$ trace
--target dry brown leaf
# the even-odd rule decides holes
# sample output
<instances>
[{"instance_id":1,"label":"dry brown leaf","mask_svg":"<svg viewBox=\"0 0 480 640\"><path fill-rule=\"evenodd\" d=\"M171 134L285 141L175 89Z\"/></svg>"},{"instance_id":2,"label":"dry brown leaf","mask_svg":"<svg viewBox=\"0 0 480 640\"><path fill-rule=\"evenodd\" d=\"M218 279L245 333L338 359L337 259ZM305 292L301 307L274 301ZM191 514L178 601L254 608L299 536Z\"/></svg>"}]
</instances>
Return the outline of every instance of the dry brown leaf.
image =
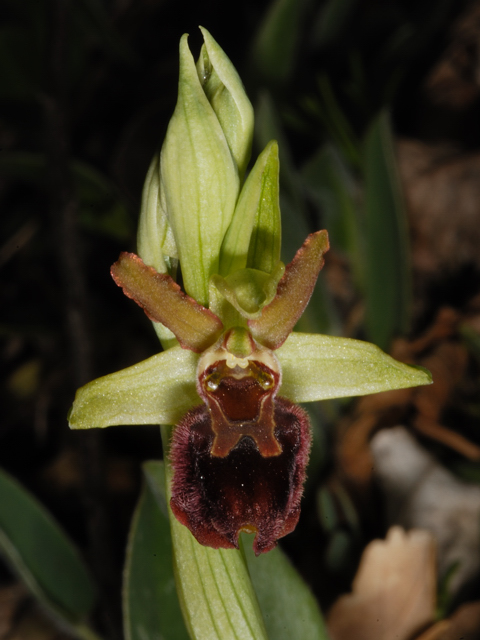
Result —
<instances>
[{"instance_id":1,"label":"dry brown leaf","mask_svg":"<svg viewBox=\"0 0 480 640\"><path fill-rule=\"evenodd\" d=\"M340 597L331 609L328 618L328 627L333 640L408 640L434 620L436 592L435 547L432 535L426 531L414 530L407 533L399 527L392 527L388 532L386 540L375 540L367 546L362 556L361 562L352 586L352 594Z\"/></svg>"},{"instance_id":2,"label":"dry brown leaf","mask_svg":"<svg viewBox=\"0 0 480 640\"><path fill-rule=\"evenodd\" d=\"M426 84L426 92L432 102L454 110L463 110L471 106L478 96L480 89L480 53L479 49L480 35L480 4L478 0L468 2L466 8L451 29L451 41L445 52L428 77Z\"/></svg>"},{"instance_id":3,"label":"dry brown leaf","mask_svg":"<svg viewBox=\"0 0 480 640\"><path fill-rule=\"evenodd\" d=\"M72 640L72 636L61 630L47 616L41 608L33 599L25 587L20 583L15 583L0 589L0 639L5 640Z\"/></svg>"},{"instance_id":4,"label":"dry brown leaf","mask_svg":"<svg viewBox=\"0 0 480 640\"><path fill-rule=\"evenodd\" d=\"M480 460L480 447L440 422L444 411L456 390L464 378L468 362L468 356L465 346L457 341L460 315L448 307L440 309L434 321L424 334L411 343L402 338L395 341L392 351L393 357L407 363L420 363L432 372L434 384L418 388L394 390L359 398L353 413L340 424L336 456L341 477L359 499L364 499L371 482L373 463L369 444L372 437L379 428L396 425L404 421L410 410L414 409L411 424L423 434L448 446L471 460ZM420 358L426 350L429 355Z\"/></svg>"},{"instance_id":5,"label":"dry brown leaf","mask_svg":"<svg viewBox=\"0 0 480 640\"><path fill-rule=\"evenodd\" d=\"M446 640L448 637L448 633L450 629L450 622L447 620L441 620L428 629L414 640Z\"/></svg>"},{"instance_id":6,"label":"dry brown leaf","mask_svg":"<svg viewBox=\"0 0 480 640\"><path fill-rule=\"evenodd\" d=\"M25 587L20 583L15 583L11 585L0 588L0 638L5 638L10 633L18 610L29 595Z\"/></svg>"},{"instance_id":7,"label":"dry brown leaf","mask_svg":"<svg viewBox=\"0 0 480 640\"><path fill-rule=\"evenodd\" d=\"M389 524L398 524L408 528L418 528L430 531L434 535L437 542L439 570L442 576L454 565L458 567L449 582L450 591L455 592L465 583L474 577L480 568L480 551L477 543L480 538L480 487L460 481L430 455L405 428L399 426L378 432L372 440L371 447L375 463L375 473L377 481L385 497L386 514Z\"/></svg>"},{"instance_id":8,"label":"dry brown leaf","mask_svg":"<svg viewBox=\"0 0 480 640\"><path fill-rule=\"evenodd\" d=\"M473 443L457 432L448 428L441 424L441 416L454 391L460 384L467 370L468 354L464 344L449 341L439 344L431 354L420 362L431 371L434 384L427 387L419 388L414 395L414 405L417 410L417 414L413 422L413 426L424 435L438 441L456 451L467 458L476 461L480 460L480 447Z\"/></svg>"},{"instance_id":9,"label":"dry brown leaf","mask_svg":"<svg viewBox=\"0 0 480 640\"><path fill-rule=\"evenodd\" d=\"M460 607L455 612L448 620L443 620L437 623L420 636L415 640L480 640L480 602L468 603Z\"/></svg>"},{"instance_id":10,"label":"dry brown leaf","mask_svg":"<svg viewBox=\"0 0 480 640\"><path fill-rule=\"evenodd\" d=\"M419 416L413 421L413 425L417 431L428 437L436 440L449 447L453 450L459 453L469 460L476 461L480 461L480 447L470 441L460 434L445 427L437 422Z\"/></svg>"},{"instance_id":11,"label":"dry brown leaf","mask_svg":"<svg viewBox=\"0 0 480 640\"><path fill-rule=\"evenodd\" d=\"M338 469L343 480L359 497L364 497L370 486L373 468L373 460L369 444L372 436L379 427L397 423L404 416L407 409L411 405L413 389L401 389L365 396L358 401L353 415L346 418L339 426L339 436L336 453Z\"/></svg>"},{"instance_id":12,"label":"dry brown leaf","mask_svg":"<svg viewBox=\"0 0 480 640\"><path fill-rule=\"evenodd\" d=\"M405 195L412 237L412 261L417 276L416 283L422 289L418 293L420 303L429 280L437 280L447 273L456 273L466 265L480 266L480 255L478 248L480 241L479 208L480 196L480 154L462 155L446 146L431 146L414 140L400 140L397 146L399 166Z\"/></svg>"},{"instance_id":13,"label":"dry brown leaf","mask_svg":"<svg viewBox=\"0 0 480 640\"><path fill-rule=\"evenodd\" d=\"M440 415L449 399L453 390L460 382L465 372L468 360L468 355L465 347L461 344L453 342L444 342L436 347L433 353L422 360L421 364L431 371L434 384L418 390L415 396L415 406L420 414L431 421L439 420Z\"/></svg>"}]
</instances>

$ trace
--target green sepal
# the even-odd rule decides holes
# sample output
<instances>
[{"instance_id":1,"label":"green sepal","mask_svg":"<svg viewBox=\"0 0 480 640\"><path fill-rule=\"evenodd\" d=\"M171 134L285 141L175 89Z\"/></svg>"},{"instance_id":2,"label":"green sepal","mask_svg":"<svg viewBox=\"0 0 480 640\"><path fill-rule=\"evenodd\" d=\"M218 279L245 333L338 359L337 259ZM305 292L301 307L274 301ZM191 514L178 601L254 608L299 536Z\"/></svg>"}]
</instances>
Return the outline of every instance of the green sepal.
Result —
<instances>
[{"instance_id":1,"label":"green sepal","mask_svg":"<svg viewBox=\"0 0 480 640\"><path fill-rule=\"evenodd\" d=\"M123 252L116 263L111 268L111 274L117 284L123 288L124 293L142 307L151 320L162 323L175 335L182 347L200 353L213 344L223 331L223 325L220 319L213 313L182 292L180 286L167 274L158 272L152 267L147 266L139 257L134 254Z\"/></svg>"},{"instance_id":2,"label":"green sepal","mask_svg":"<svg viewBox=\"0 0 480 640\"><path fill-rule=\"evenodd\" d=\"M250 158L254 124L254 115L253 108L245 92L242 81L233 65L222 49L205 28L199 27L205 40L197 64L197 71L204 91L219 121L225 135L228 145L237 165L240 177L243 176Z\"/></svg>"},{"instance_id":3,"label":"green sepal","mask_svg":"<svg viewBox=\"0 0 480 640\"><path fill-rule=\"evenodd\" d=\"M260 199L257 208L248 253L247 266L252 268L271 273L280 260L281 246L281 218L279 194L279 176L280 168L278 152L278 145L276 141L271 141L267 146L263 153L268 154L262 176Z\"/></svg>"},{"instance_id":4,"label":"green sepal","mask_svg":"<svg viewBox=\"0 0 480 640\"><path fill-rule=\"evenodd\" d=\"M218 272L219 251L226 231L231 222L239 190L239 178L237 168L220 123L202 87L187 41L185 34L180 41L180 73L178 101L168 128L160 159L161 187L164 197L168 219L173 231L180 260L185 291L203 305L208 306L208 291L210 275Z\"/></svg>"},{"instance_id":5,"label":"green sepal","mask_svg":"<svg viewBox=\"0 0 480 640\"><path fill-rule=\"evenodd\" d=\"M172 273L176 265L178 253L173 233L166 214L160 184L159 157L157 153L153 159L148 170L143 189L137 237L137 247L138 253L144 262L161 273Z\"/></svg>"},{"instance_id":6,"label":"green sepal","mask_svg":"<svg viewBox=\"0 0 480 640\"><path fill-rule=\"evenodd\" d=\"M152 424L176 424L190 408L201 403L195 385L198 357L193 352L177 347L168 350L130 367L97 379L79 389L69 415L69 424L71 428L78 429L119 425Z\"/></svg>"},{"instance_id":7,"label":"green sepal","mask_svg":"<svg viewBox=\"0 0 480 640\"><path fill-rule=\"evenodd\" d=\"M137 236L137 250L138 254L146 264L154 268L161 273L168 273L175 279L178 262L178 253L173 233L166 214L163 194L160 185L159 154L156 154L151 163L144 183ZM178 344L174 334L166 327L160 323L153 322L154 329L164 349L170 348Z\"/></svg>"},{"instance_id":8,"label":"green sepal","mask_svg":"<svg viewBox=\"0 0 480 640\"><path fill-rule=\"evenodd\" d=\"M250 579L244 555L239 550L213 549L199 544L187 528L178 522L169 507L176 585L184 620L192 640L268 640L263 620L255 592ZM165 466L167 493L167 503L171 497L172 468L168 460L169 444L171 440L172 428L162 426L162 440L167 461Z\"/></svg>"},{"instance_id":9,"label":"green sepal","mask_svg":"<svg viewBox=\"0 0 480 640\"><path fill-rule=\"evenodd\" d=\"M375 345L370 343L352 339L322 335L292 333L285 342L275 353L282 367L282 383L279 393L294 402L308 402L334 398L365 395L390 390L432 384L432 377L429 371L423 368L402 363L392 358Z\"/></svg>"},{"instance_id":10,"label":"green sepal","mask_svg":"<svg viewBox=\"0 0 480 640\"><path fill-rule=\"evenodd\" d=\"M258 157L241 190L235 212L221 248L220 265L220 275L227 275L242 268L248 267L270 273L280 260L281 227L279 197L279 169L278 144L274 141L270 141Z\"/></svg>"},{"instance_id":11,"label":"green sepal","mask_svg":"<svg viewBox=\"0 0 480 640\"><path fill-rule=\"evenodd\" d=\"M270 274L254 269L241 269L224 278L218 275L212 276L212 281L218 290L224 297L243 317L251 319L259 317L263 307L271 302L276 294L278 284L285 271L285 266L280 261L271 276Z\"/></svg>"},{"instance_id":12,"label":"green sepal","mask_svg":"<svg viewBox=\"0 0 480 640\"><path fill-rule=\"evenodd\" d=\"M412 300L411 265L406 210L395 153L395 145L390 118L387 111L381 111L369 128L365 139L364 152L364 170L365 174L364 205L366 236L365 269L365 326L368 338L384 349L388 348L395 336L404 335L408 332Z\"/></svg>"}]
</instances>

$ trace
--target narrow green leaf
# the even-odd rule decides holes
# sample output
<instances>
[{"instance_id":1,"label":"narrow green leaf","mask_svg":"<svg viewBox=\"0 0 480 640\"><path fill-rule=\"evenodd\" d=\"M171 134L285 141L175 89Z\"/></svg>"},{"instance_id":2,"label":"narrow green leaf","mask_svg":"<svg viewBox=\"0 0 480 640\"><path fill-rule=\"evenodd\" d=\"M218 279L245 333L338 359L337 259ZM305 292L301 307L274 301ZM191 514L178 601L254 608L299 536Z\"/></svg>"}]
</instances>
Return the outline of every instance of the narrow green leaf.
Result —
<instances>
[{"instance_id":1,"label":"narrow green leaf","mask_svg":"<svg viewBox=\"0 0 480 640\"><path fill-rule=\"evenodd\" d=\"M280 163L280 173L281 195L282 203L287 197L291 204L291 209L296 219L301 218L301 224L306 222L307 212L302 192L303 188L294 164L288 140L273 98L267 91L263 91L260 95L255 111L256 115L255 126L255 137L257 148L264 148L273 140L277 140ZM283 236L283 245L291 246L290 238L284 231ZM289 252L291 258L300 244L294 240L293 251ZM300 241L304 239L307 234L301 234ZM283 213L281 222L284 222L285 215Z\"/></svg>"},{"instance_id":2,"label":"narrow green leaf","mask_svg":"<svg viewBox=\"0 0 480 640\"><path fill-rule=\"evenodd\" d=\"M231 221L239 191L239 178L237 168L220 123L202 87L187 41L187 37L183 36L180 43L180 75L178 101L168 128L160 159L161 187L165 197L165 207L175 238L181 264L184 286L187 293L203 305L208 306L208 285L211 274L217 273L220 249L226 231Z\"/></svg>"},{"instance_id":3,"label":"narrow green leaf","mask_svg":"<svg viewBox=\"0 0 480 640\"><path fill-rule=\"evenodd\" d=\"M347 255L354 270L355 279L359 285L363 282L363 229L358 214L358 196L359 188L352 171L347 165L335 144L328 143L322 145L309 161L302 168L301 175L311 198L318 207L319 217L327 230L332 248Z\"/></svg>"},{"instance_id":4,"label":"narrow green leaf","mask_svg":"<svg viewBox=\"0 0 480 640\"><path fill-rule=\"evenodd\" d=\"M321 73L317 80L321 101L317 104L313 104L312 108L323 121L328 132L337 143L342 150L346 158L356 167L361 167L360 146L356 136L348 120L342 110L335 95L332 85L328 77L325 73Z\"/></svg>"},{"instance_id":5,"label":"narrow green leaf","mask_svg":"<svg viewBox=\"0 0 480 640\"><path fill-rule=\"evenodd\" d=\"M161 638L167 640L188 640L189 636L185 627L176 591L174 575L169 521L166 509L161 509L152 490L149 476L154 472L156 482L164 480L163 463L152 461L144 464L146 480L134 513L128 540L126 561L124 573L123 596L124 631L126 640L155 640ZM160 486L164 499L165 488ZM155 472L158 465L160 474Z\"/></svg>"},{"instance_id":6,"label":"narrow green leaf","mask_svg":"<svg viewBox=\"0 0 480 640\"><path fill-rule=\"evenodd\" d=\"M282 84L287 82L294 69L297 48L301 31L301 23L307 4L306 0L275 0L271 4L256 36L250 57L253 69L262 76L264 80L272 84Z\"/></svg>"},{"instance_id":7,"label":"narrow green leaf","mask_svg":"<svg viewBox=\"0 0 480 640\"><path fill-rule=\"evenodd\" d=\"M336 40L347 22L354 15L353 10L357 0L328 0L321 6L316 23L313 29L315 42L318 47L323 47L327 46Z\"/></svg>"},{"instance_id":8,"label":"narrow green leaf","mask_svg":"<svg viewBox=\"0 0 480 640\"><path fill-rule=\"evenodd\" d=\"M406 222L406 218L394 154L392 133L388 114L384 111L376 118L368 132L365 142L365 212L367 228L366 277L365 281L366 297L366 326L369 339L386 349L395 335L404 334L408 329L411 296L410 285L410 268Z\"/></svg>"},{"instance_id":9,"label":"narrow green leaf","mask_svg":"<svg viewBox=\"0 0 480 640\"><path fill-rule=\"evenodd\" d=\"M389 390L431 384L431 374L425 369L404 364L393 359L371 343L350 339L330 336L292 333L276 354L282 367L282 384L279 394L295 402L307 402L340 397L359 396Z\"/></svg>"},{"instance_id":10,"label":"narrow green leaf","mask_svg":"<svg viewBox=\"0 0 480 640\"><path fill-rule=\"evenodd\" d=\"M38 501L5 472L0 470L0 551L15 571L25 583L36 598L56 616L72 627L80 623L91 611L95 603L96 589L76 548L58 525Z\"/></svg>"},{"instance_id":11,"label":"narrow green leaf","mask_svg":"<svg viewBox=\"0 0 480 640\"><path fill-rule=\"evenodd\" d=\"M208 31L200 26L204 39L204 44L197 65L200 81L221 125L229 147L236 162L240 176L242 178L250 158L254 124L254 117L253 108L246 94L241 80L236 70L224 52Z\"/></svg>"},{"instance_id":12,"label":"narrow green leaf","mask_svg":"<svg viewBox=\"0 0 480 640\"><path fill-rule=\"evenodd\" d=\"M291 640L297 638L303 640L328 640L328 636L323 618L316 601L308 587L279 547L256 558L252 548L250 537L243 534L242 538L249 572L257 595L267 631L270 640Z\"/></svg>"},{"instance_id":13,"label":"narrow green leaf","mask_svg":"<svg viewBox=\"0 0 480 640\"><path fill-rule=\"evenodd\" d=\"M111 274L117 285L121 287L126 295L134 300L146 313L151 320L161 323L173 332L182 347L200 353L213 344L220 335L223 329L223 325L220 319L213 313L182 292L180 287L167 273L158 273L153 267L147 266L136 254L122 252L118 260L111 268Z\"/></svg>"},{"instance_id":14,"label":"narrow green leaf","mask_svg":"<svg viewBox=\"0 0 480 640\"><path fill-rule=\"evenodd\" d=\"M309 217L304 197L304 182L296 170L289 149L288 139L285 135L272 98L265 91L261 96L256 111L256 138L258 146L263 146L269 139L274 138L279 142L280 172L280 199L282 215L282 259L286 264L294 257L295 253L309 233ZM335 334L340 333L340 323L336 316L333 303L320 274L318 287L316 286L309 304L299 321L302 331L309 332Z\"/></svg>"},{"instance_id":15,"label":"narrow green leaf","mask_svg":"<svg viewBox=\"0 0 480 640\"><path fill-rule=\"evenodd\" d=\"M270 141L257 159L242 188L234 214L222 245L220 261L220 275L228 275L247 266L247 258L250 267L270 273L277 263L280 257L281 235L281 226L279 200L279 170L278 147L276 141ZM252 238L252 231L256 225L255 231Z\"/></svg>"},{"instance_id":16,"label":"narrow green leaf","mask_svg":"<svg viewBox=\"0 0 480 640\"><path fill-rule=\"evenodd\" d=\"M180 524L169 509L177 587L184 618L192 640L267 640L267 636L256 596L250 580L244 557L240 551L220 549L216 550L200 545L185 526ZM162 426L162 435L164 446L167 451L172 429ZM172 467L167 463L166 468L167 487L171 486ZM169 487L166 494L170 498Z\"/></svg>"},{"instance_id":17,"label":"narrow green leaf","mask_svg":"<svg viewBox=\"0 0 480 640\"><path fill-rule=\"evenodd\" d=\"M178 347L174 347L121 371L96 379L78 390L69 415L70 427L76 429L122 425L176 423L192 407L201 403L195 385L198 356L190 351Z\"/></svg>"}]
</instances>

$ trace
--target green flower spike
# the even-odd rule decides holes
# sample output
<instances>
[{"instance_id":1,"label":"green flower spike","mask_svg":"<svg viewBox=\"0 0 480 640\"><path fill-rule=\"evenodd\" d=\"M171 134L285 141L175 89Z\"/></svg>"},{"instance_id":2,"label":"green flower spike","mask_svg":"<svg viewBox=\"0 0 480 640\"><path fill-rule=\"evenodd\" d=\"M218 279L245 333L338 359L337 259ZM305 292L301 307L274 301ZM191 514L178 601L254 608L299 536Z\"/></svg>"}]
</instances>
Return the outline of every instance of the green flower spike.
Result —
<instances>
[{"instance_id":1,"label":"green flower spike","mask_svg":"<svg viewBox=\"0 0 480 640\"><path fill-rule=\"evenodd\" d=\"M252 110L236 71L213 38L203 29L205 43L196 66L184 36L181 40L179 98L159 159L153 160L144 190L138 242L140 256L124 252L111 269L115 282L142 307L153 322L166 350L137 365L91 382L78 391L69 418L72 429L127 424L175 424L167 468L171 508L178 522L186 526L203 546L229 549L238 547L239 531L255 532L254 550L257 554L271 550L278 539L293 530L297 522L310 446L310 429L306 413L294 403L366 394L431 383L429 372L397 362L372 344L344 338L296 333L292 330L308 303L329 246L326 230L311 234L286 268L280 260L281 233L278 185L279 166L277 145L273 140L260 155L245 181L244 174L250 153L253 124ZM180 264L184 291L173 280Z\"/></svg>"}]
</instances>

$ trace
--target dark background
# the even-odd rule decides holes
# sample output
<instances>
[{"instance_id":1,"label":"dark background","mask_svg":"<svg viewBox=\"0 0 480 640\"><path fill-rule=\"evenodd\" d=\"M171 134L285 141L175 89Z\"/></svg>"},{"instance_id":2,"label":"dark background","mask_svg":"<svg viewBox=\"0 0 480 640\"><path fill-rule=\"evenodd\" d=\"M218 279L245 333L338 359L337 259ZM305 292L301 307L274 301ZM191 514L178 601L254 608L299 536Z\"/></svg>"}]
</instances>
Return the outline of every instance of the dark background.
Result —
<instances>
[{"instance_id":1,"label":"dark background","mask_svg":"<svg viewBox=\"0 0 480 640\"><path fill-rule=\"evenodd\" d=\"M90 380L142 360L160 349L147 317L114 286L108 271L121 250L133 251L142 184L152 156L159 149L177 97L179 37L187 31L195 58L202 43L198 25L206 26L238 69L254 106L267 91L273 98L295 167L301 166L323 142L336 138L325 105L325 80L354 137L360 140L380 108L389 107L398 144L414 140L426 154L427 165L443 155L466 164L474 180L478 174L480 70L479 57L480 3L455 0L384 0L300 1L286 13L292 39L272 39L267 47L258 40L270 8L268 2L248 1L229 5L211 0L200 3L144 0L0 0L0 364L4 383L0 389L0 464L39 497L81 547L103 589L97 624L109 638L120 637L120 579L126 535L140 484L140 462L162 456L158 429L118 427L100 432L69 432L66 417L77 387ZM409 338L413 339L429 326L445 304L462 314L479 289L479 262L475 249L480 221L474 196L473 210L461 236L441 201L437 207L446 237L458 236L456 258L447 253L423 268L415 233L412 237L416 297ZM346 566L329 574L325 564L325 535L318 522L313 491L335 470L332 435L320 463L313 470L299 530L284 545L325 606L348 585L364 542L382 531L382 517L367 518L360 543L356 541ZM347 256L341 256L343 273L340 284L332 267L327 283L344 327L349 325L360 294L351 294ZM402 146L401 169L408 197L418 184L410 182L408 148ZM14 578L1 565L0 581L8 586ZM307 225L313 229L318 218L307 208ZM372 494L369 512L381 512ZM423 237L424 244L435 243L433 223L431 237ZM467 436L479 440L473 428L466 426ZM328 588L315 576L328 575ZM361 170L351 167L361 184ZM261 58L268 49L272 59Z\"/></svg>"}]
</instances>

